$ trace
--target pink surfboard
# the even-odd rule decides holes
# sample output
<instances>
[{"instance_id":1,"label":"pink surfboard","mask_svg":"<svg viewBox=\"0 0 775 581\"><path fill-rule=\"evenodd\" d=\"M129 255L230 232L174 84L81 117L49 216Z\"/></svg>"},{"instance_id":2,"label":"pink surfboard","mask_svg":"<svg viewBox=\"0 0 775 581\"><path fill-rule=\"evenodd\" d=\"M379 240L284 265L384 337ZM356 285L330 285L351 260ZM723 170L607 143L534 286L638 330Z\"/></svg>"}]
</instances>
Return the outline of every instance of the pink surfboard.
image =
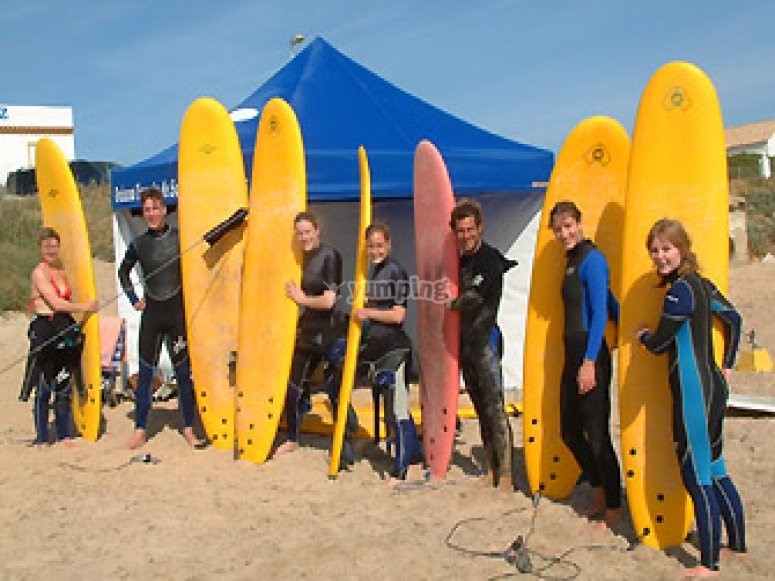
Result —
<instances>
[{"instance_id":1,"label":"pink surfboard","mask_svg":"<svg viewBox=\"0 0 775 581\"><path fill-rule=\"evenodd\" d=\"M419 280L415 289L418 309L418 348L421 367L420 388L424 453L432 475L444 479L449 467L453 448L460 381L459 376L459 314L448 309L445 304L449 298L458 296L459 257L456 239L449 225L450 214L454 204L454 196L449 176L443 158L434 145L425 139L417 147L414 160L414 211L417 272Z\"/></svg>"}]
</instances>

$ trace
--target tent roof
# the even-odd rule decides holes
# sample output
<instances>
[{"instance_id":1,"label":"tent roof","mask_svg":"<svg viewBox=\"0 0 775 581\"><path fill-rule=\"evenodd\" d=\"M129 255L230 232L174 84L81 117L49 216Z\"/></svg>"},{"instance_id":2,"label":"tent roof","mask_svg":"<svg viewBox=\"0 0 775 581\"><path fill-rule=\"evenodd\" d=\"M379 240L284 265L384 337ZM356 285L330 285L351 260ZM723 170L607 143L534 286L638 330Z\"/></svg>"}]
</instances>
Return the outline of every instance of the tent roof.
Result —
<instances>
[{"instance_id":1,"label":"tent roof","mask_svg":"<svg viewBox=\"0 0 775 581\"><path fill-rule=\"evenodd\" d=\"M372 193L375 198L411 198L413 188L413 155L419 140L430 139L445 157L455 193L465 195L495 192L532 192L543 190L534 183L548 181L553 162L553 152L506 139L473 126L403 91L349 58L318 37L231 112L238 130L249 179L258 118L264 105L272 97L282 97L293 107L299 120L306 151L308 193L310 201L356 200L360 191L356 148L362 144L368 152L372 182ZM138 206L138 190L154 184L174 198L177 178L177 144L135 165L112 171L113 208Z\"/></svg>"}]
</instances>

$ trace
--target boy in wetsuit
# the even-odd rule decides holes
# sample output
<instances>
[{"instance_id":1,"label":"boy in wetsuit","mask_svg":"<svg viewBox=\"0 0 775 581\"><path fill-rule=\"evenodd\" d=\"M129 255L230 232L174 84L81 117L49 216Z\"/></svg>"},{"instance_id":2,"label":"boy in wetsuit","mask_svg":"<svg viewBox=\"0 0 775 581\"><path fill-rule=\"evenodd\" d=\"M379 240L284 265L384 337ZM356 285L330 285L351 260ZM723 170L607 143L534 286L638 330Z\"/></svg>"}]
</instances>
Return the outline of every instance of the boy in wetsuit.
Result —
<instances>
[{"instance_id":1,"label":"boy in wetsuit","mask_svg":"<svg viewBox=\"0 0 775 581\"><path fill-rule=\"evenodd\" d=\"M131 449L141 447L146 441L147 422L152 400L152 382L160 351L162 340L166 341L167 349L174 367L179 397L179 407L183 417L183 435L190 446L198 443L193 431L194 411L194 398L187 344L180 264L180 254L178 230L166 223L167 208L161 191L155 188L148 188L141 193L142 213L148 227L147 232L137 237L129 246L119 268L118 275L121 286L134 308L141 313L139 340L139 378L135 400L135 431L125 446ZM134 291L129 273L138 261L143 274L144 297L139 298Z\"/></svg>"},{"instance_id":2,"label":"boy in wetsuit","mask_svg":"<svg viewBox=\"0 0 775 581\"><path fill-rule=\"evenodd\" d=\"M301 311L297 326L296 346L292 360L285 406L285 412L288 429L288 439L275 450L274 457L298 450L302 417L310 408L310 395L309 376L327 355L332 345L336 331L334 313L339 288L342 282L342 259L337 249L321 243L318 219L313 213L305 211L298 213L294 219L294 231L296 242L303 254L303 268L300 286L290 280L285 286L287 296L299 306ZM349 405L342 454L342 465L349 465L355 462L352 437L358 426L354 408ZM326 387L333 411L337 414L340 383L339 371L333 371L326 381Z\"/></svg>"},{"instance_id":3,"label":"boy in wetsuit","mask_svg":"<svg viewBox=\"0 0 775 581\"><path fill-rule=\"evenodd\" d=\"M500 353L495 352L490 341L493 331L497 326L496 320L503 289L503 273L516 263L506 259L499 251L482 240L484 226L480 206L476 201L464 199L458 202L452 211L450 225L456 235L461 253L460 264L460 296L452 301L450 307L461 312L460 338L460 364L466 388L479 418L481 437L493 485L513 489L512 459L513 439L511 427L504 409L504 397L501 384Z\"/></svg>"}]
</instances>

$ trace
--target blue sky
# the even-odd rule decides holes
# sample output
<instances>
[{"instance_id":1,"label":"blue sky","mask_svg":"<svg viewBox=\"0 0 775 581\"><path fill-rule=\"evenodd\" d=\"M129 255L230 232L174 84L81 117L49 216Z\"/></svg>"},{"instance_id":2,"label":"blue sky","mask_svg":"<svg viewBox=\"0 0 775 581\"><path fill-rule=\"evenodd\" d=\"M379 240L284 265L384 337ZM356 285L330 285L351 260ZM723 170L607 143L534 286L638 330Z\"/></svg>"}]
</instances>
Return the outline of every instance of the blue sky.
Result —
<instances>
[{"instance_id":1,"label":"blue sky","mask_svg":"<svg viewBox=\"0 0 775 581\"><path fill-rule=\"evenodd\" d=\"M704 69L716 85L727 127L775 117L775 33L775 1L749 0L742 2L687 0L611 1L433 0L224 0L217 2L198 0L1 0L0 54L4 61L0 74L0 103L19 105L69 105L74 108L77 158L132 164L177 141L180 121L188 105L199 96L210 95L232 109L288 60L290 38L300 32L310 40L319 34L344 53L400 87L468 121L506 137L558 151L567 133L583 118L597 114L611 115L631 131L641 92L656 68L671 60L690 60Z\"/></svg>"}]
</instances>

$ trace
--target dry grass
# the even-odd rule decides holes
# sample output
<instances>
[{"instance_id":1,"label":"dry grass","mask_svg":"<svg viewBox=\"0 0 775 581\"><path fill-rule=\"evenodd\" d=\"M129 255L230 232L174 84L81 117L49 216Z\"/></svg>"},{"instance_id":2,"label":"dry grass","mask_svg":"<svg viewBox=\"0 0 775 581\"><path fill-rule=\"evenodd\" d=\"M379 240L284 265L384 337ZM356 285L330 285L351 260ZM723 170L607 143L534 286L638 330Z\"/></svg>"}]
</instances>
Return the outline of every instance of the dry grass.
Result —
<instances>
[{"instance_id":1,"label":"dry grass","mask_svg":"<svg viewBox=\"0 0 775 581\"><path fill-rule=\"evenodd\" d=\"M38 261L37 238L41 223L40 208L37 197L10 198L4 195L0 201L0 263L4 269L0 280L0 311L16 310L20 311L26 309L29 293L29 277L32 269ZM93 253L95 257L108 261L114 261L112 219L112 213L108 186L92 186L81 187L82 199Z\"/></svg>"}]
</instances>

